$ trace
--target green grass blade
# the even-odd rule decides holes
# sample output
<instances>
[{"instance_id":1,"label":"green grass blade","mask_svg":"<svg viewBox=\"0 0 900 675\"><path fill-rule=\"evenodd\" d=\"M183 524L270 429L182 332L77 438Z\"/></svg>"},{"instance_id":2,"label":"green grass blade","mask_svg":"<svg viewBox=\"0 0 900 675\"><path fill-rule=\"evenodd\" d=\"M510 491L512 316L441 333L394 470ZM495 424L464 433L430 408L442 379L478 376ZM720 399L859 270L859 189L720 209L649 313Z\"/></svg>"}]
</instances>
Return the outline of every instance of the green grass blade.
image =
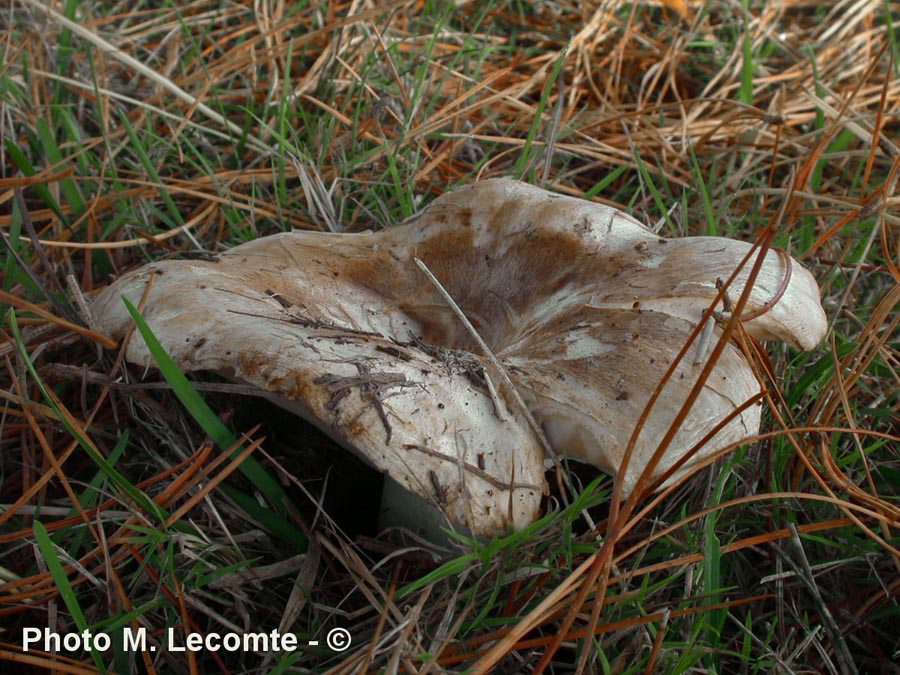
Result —
<instances>
[{"instance_id":1,"label":"green grass blade","mask_svg":"<svg viewBox=\"0 0 900 675\"><path fill-rule=\"evenodd\" d=\"M808 56L811 66L815 84L816 96L822 99L827 99L828 95L826 91L820 84L820 76L816 54L812 45L804 45L804 49ZM822 129L825 125L825 112L818 104L816 107L816 129Z\"/></svg>"},{"instance_id":2,"label":"green grass blade","mask_svg":"<svg viewBox=\"0 0 900 675\"><path fill-rule=\"evenodd\" d=\"M630 167L624 163L618 166L601 180L586 191L583 197L586 200L591 200L597 195L604 191Z\"/></svg>"},{"instance_id":3,"label":"green grass blade","mask_svg":"<svg viewBox=\"0 0 900 675\"><path fill-rule=\"evenodd\" d=\"M891 0L884 0L884 22L889 42L891 46L893 63L892 61L894 76L900 76L900 43L898 43L897 33L891 9Z\"/></svg>"},{"instance_id":4,"label":"green grass blade","mask_svg":"<svg viewBox=\"0 0 900 675\"><path fill-rule=\"evenodd\" d=\"M69 582L63 566L57 554L56 549L46 529L41 522L36 520L33 526L33 530L38 547L42 557L62 599L70 613L79 633L91 631L73 588ZM91 648L91 657L100 672L107 673L106 668L97 651Z\"/></svg>"},{"instance_id":5,"label":"green grass blade","mask_svg":"<svg viewBox=\"0 0 900 675\"><path fill-rule=\"evenodd\" d=\"M653 180L651 175L637 149L633 147L633 155L644 183L650 192L654 202L661 215L666 221L668 225L674 233L676 229L669 215L667 207L660 191Z\"/></svg>"},{"instance_id":6,"label":"green grass blade","mask_svg":"<svg viewBox=\"0 0 900 675\"><path fill-rule=\"evenodd\" d=\"M560 73L570 46L571 41L561 50L556 63L546 83L535 112L534 117L514 171L514 177L519 180L525 180L525 174L531 162L531 150L538 131L542 123L543 113Z\"/></svg>"},{"instance_id":7,"label":"green grass blade","mask_svg":"<svg viewBox=\"0 0 900 675\"><path fill-rule=\"evenodd\" d=\"M14 252L22 254L22 248L20 239L23 221L17 200L13 200L11 209L9 230L6 234L7 242ZM2 290L9 292L17 277L17 264L14 256L4 253L6 259L3 269ZM0 322L4 321L6 308L5 306L0 306Z\"/></svg>"},{"instance_id":8,"label":"green grass blade","mask_svg":"<svg viewBox=\"0 0 900 675\"><path fill-rule=\"evenodd\" d=\"M123 301L150 353L173 392L191 416L223 452L237 446L237 440L230 430L218 417L192 385L163 347L137 309L128 299L123 297ZM252 457L246 457L241 464L240 470L281 514L298 512L280 484ZM254 510L251 514L262 523L273 523L274 514L258 506L255 501L234 491L228 493L241 503L242 507ZM277 528L282 536L289 532L293 542L299 538L305 547L305 537L285 520ZM232 457L238 456L242 450L238 448L232 452Z\"/></svg>"},{"instance_id":9,"label":"green grass blade","mask_svg":"<svg viewBox=\"0 0 900 675\"><path fill-rule=\"evenodd\" d=\"M164 202L175 224L179 226L184 225L184 220L178 208L167 191L162 186L162 182L156 168L151 161L147 148L136 132L125 114L120 112L119 118L129 138L129 146L136 154L143 168L147 173L151 181L160 186L157 190Z\"/></svg>"},{"instance_id":10,"label":"green grass blade","mask_svg":"<svg viewBox=\"0 0 900 675\"><path fill-rule=\"evenodd\" d=\"M39 141L49 164L54 165L61 165L64 161L64 156L58 145L50 126L41 118L38 118L36 127ZM59 181L60 190L70 208L72 215L77 218L86 211L86 205L76 184L70 179L63 179Z\"/></svg>"},{"instance_id":11,"label":"green grass blade","mask_svg":"<svg viewBox=\"0 0 900 675\"><path fill-rule=\"evenodd\" d=\"M138 330L162 374L171 387L174 393L202 429L222 450L226 450L237 444L237 440L228 428L217 416L187 379L163 347L137 309L127 298L123 297L123 301L136 324Z\"/></svg>"},{"instance_id":12,"label":"green grass blade","mask_svg":"<svg viewBox=\"0 0 900 675\"><path fill-rule=\"evenodd\" d=\"M65 76L69 74L71 58L73 52L72 43L72 30L64 26L60 31L57 43L55 64L57 72L60 76ZM79 0L67 0L63 10L63 16L71 21L75 21L75 13L79 4ZM65 86L60 83L57 87L54 104L60 105L64 102L67 94ZM54 105L54 110L59 109Z\"/></svg>"},{"instance_id":13,"label":"green grass blade","mask_svg":"<svg viewBox=\"0 0 900 675\"><path fill-rule=\"evenodd\" d=\"M5 149L15 165L22 173L25 177L31 177L36 175L36 171L31 163L16 143L12 139L6 138L4 141ZM46 185L40 184L36 184L30 187L44 203L64 224L68 225L68 219Z\"/></svg>"},{"instance_id":14,"label":"green grass blade","mask_svg":"<svg viewBox=\"0 0 900 675\"><path fill-rule=\"evenodd\" d=\"M90 510L96 506L100 497L105 491L104 487L109 478L108 474L101 467L79 495L78 502L84 510ZM66 544L67 551L74 555L83 550L84 546L90 542L90 534L86 528L80 528ZM114 466L123 455L128 446L129 434L127 430L123 431L107 460L110 466ZM61 546L66 540L67 532L60 531L58 539L53 539ZM73 517L78 514L78 510L73 507L67 517Z\"/></svg>"},{"instance_id":15,"label":"green grass blade","mask_svg":"<svg viewBox=\"0 0 900 675\"><path fill-rule=\"evenodd\" d=\"M706 221L706 232L707 236L717 236L717 221L710 197L709 191L700 168L699 162L695 154L692 146L689 146L689 151L692 170L695 179L700 190Z\"/></svg>"},{"instance_id":16,"label":"green grass blade","mask_svg":"<svg viewBox=\"0 0 900 675\"><path fill-rule=\"evenodd\" d=\"M743 60L741 72L741 84L737 93L737 100L749 106L753 104L754 64L754 58L752 48L752 40L749 31L745 33L743 40Z\"/></svg>"},{"instance_id":17,"label":"green grass blade","mask_svg":"<svg viewBox=\"0 0 900 675\"><path fill-rule=\"evenodd\" d=\"M107 461L69 420L56 405L53 399L49 394L34 365L28 353L21 336L16 318L15 311L11 309L8 322L14 339L26 368L44 397L47 403L53 410L60 422L91 458L113 482L132 502L162 523L167 517L166 511L134 486Z\"/></svg>"}]
</instances>

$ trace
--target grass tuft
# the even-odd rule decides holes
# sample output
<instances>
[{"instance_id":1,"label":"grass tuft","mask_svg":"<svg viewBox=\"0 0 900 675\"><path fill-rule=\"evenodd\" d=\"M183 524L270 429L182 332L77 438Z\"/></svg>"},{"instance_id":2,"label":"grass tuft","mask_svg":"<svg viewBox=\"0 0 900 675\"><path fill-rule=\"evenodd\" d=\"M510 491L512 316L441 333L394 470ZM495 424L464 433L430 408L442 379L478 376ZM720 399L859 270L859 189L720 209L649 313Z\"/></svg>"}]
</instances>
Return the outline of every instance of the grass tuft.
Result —
<instances>
[{"instance_id":1,"label":"grass tuft","mask_svg":"<svg viewBox=\"0 0 900 675\"><path fill-rule=\"evenodd\" d=\"M271 2L102 3L17 1L6 7L0 71L0 540L0 662L41 672L568 672L639 673L900 672L900 339L900 252L898 203L900 92L896 2L849 3L659 0L629 3L513 0L292 3ZM610 511L611 481L588 467L566 464L577 492L565 508L551 495L544 517L526 529L486 542L457 538L443 548L415 540L400 545L374 528L379 480L320 434L215 376L187 378L158 347L150 373L131 366L79 307L115 277L152 259L212 255L257 237L297 228L350 231L382 227L408 217L451 187L498 175L516 176L562 193L621 206L669 236L714 235L752 240L775 222L774 243L804 262L820 282L831 327L826 343L808 355L778 346L757 364L766 381L765 425L760 437L664 492ZM278 630L298 636L299 650L182 653L163 649L170 628L176 635ZM147 651L130 649L117 636L110 651L21 649L26 626L63 632L146 630ZM347 628L353 640L345 652L329 648L325 638L333 628ZM152 332L133 311L138 332L152 345Z\"/></svg>"}]
</instances>

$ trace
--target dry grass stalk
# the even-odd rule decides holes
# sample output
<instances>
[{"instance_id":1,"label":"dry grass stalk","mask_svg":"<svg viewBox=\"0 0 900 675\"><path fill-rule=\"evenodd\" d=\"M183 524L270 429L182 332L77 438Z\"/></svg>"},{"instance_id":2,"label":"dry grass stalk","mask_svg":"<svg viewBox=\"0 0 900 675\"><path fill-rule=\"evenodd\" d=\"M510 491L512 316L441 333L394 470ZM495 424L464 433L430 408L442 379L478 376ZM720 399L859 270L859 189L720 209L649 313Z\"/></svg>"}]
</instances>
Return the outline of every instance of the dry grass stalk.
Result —
<instances>
[{"instance_id":1,"label":"dry grass stalk","mask_svg":"<svg viewBox=\"0 0 900 675\"><path fill-rule=\"evenodd\" d=\"M454 570L403 596L403 586L433 571L442 553L418 542L385 554L385 542L355 544L329 514L334 475L305 481L320 559L311 569L316 592L302 607L292 596L294 571L257 587L241 581L213 592L190 579L298 555L252 520L226 487L253 493L169 395L103 386L103 379L57 384L44 396L27 366L4 305L0 426L0 616L5 627L70 617L55 580L35 553L35 521L78 552L61 562L92 623L159 597L161 604L130 620L158 631L170 622L209 632L244 620L275 626L300 605L295 624L311 631L341 623L355 629L350 653L304 653L302 666L316 672L395 668L397 672L453 672L470 666L560 672L577 665L603 668L594 639L621 669L677 664L681 634L725 617L719 643L703 643L692 668L737 668L745 637L755 658L783 670L820 670L849 657L833 634L816 628L819 601L790 573L765 582L790 546L793 518L818 590L860 671L894 667L896 604L900 589L897 510L899 237L897 123L900 107L896 37L885 25L900 14L897 3L866 2L698 3L460 3L446 18L429 13L428 3L229 3L199 1L130 13L79 5L72 51L60 50L65 27L28 1L8 7L0 119L7 144L0 151L0 223L31 273L0 261L2 292L15 298L17 326L52 329L21 334L36 367L85 366L106 380L141 376L118 363L97 359L95 345L62 321L81 322L62 293L53 308L43 293L72 272L88 297L149 258L225 249L263 233L314 226L300 167L313 165L335 212L351 231L394 222L455 183L515 173L517 166L550 167L548 186L559 192L623 205L670 236L724 229L750 240L784 208L773 237L814 270L824 290L832 328L829 347L803 363L787 351L754 356L773 411L769 431L722 474L701 471L643 504L620 505L617 522L592 501L596 530L584 533L563 517L513 543L459 556ZM76 674L97 671L89 655L24 654L4 633L0 659L12 664ZM130 484L168 514L163 520L103 476L80 441L103 457L113 456ZM146 669L257 668L262 659L155 662L143 654L134 658ZM20 188L50 271L11 206ZM283 451L275 432L243 445L277 456ZM544 87L568 45L560 74L565 87ZM718 593L711 576L718 568L732 591ZM226 418L235 399L215 399ZM86 487L95 479L103 492L91 500ZM131 58L156 75L141 75Z\"/></svg>"}]
</instances>

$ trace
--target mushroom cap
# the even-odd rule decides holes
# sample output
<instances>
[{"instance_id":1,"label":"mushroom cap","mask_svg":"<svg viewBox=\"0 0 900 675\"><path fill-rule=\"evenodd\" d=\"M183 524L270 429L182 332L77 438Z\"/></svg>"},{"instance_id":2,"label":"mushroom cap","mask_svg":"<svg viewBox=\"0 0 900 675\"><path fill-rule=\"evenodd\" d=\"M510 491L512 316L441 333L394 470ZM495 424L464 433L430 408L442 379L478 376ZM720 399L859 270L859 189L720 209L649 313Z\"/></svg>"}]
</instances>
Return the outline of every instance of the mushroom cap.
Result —
<instances>
[{"instance_id":1,"label":"mushroom cap","mask_svg":"<svg viewBox=\"0 0 900 675\"><path fill-rule=\"evenodd\" d=\"M710 236L666 240L616 208L559 195L509 179L489 179L445 194L415 217L377 232L340 234L300 231L269 236L237 246L212 261L159 261L123 276L98 296L91 307L99 330L122 337L131 323L120 296L139 302L151 277L155 276L143 316L181 369L216 371L261 388L477 535L526 526L537 517L544 486L541 442L460 319L414 262L422 259L490 347L557 452L585 460L619 476L630 492L698 377L707 359L698 343L680 360L640 433L628 466L621 472L624 451L648 399L718 293L717 279L728 279L751 249L748 243ZM732 416L692 458L692 463L759 431L759 406L734 410L761 390L739 346L728 343L654 475L662 473L719 424ZM827 325L814 278L796 260L768 250L744 310L748 334L810 350L822 339ZM132 337L126 356L132 363L154 365L140 336ZM752 260L737 275L727 293L737 299L747 283Z\"/></svg>"}]
</instances>

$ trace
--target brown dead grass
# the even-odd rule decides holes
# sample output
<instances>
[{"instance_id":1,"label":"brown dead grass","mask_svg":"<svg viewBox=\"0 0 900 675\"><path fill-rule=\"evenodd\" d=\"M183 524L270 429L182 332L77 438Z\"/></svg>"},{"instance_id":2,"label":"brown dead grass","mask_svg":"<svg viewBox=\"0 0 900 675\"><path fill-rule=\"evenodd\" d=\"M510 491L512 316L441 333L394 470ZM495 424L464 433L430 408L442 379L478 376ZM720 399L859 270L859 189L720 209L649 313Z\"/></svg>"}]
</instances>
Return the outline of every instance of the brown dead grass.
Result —
<instances>
[{"instance_id":1,"label":"brown dead grass","mask_svg":"<svg viewBox=\"0 0 900 675\"><path fill-rule=\"evenodd\" d=\"M147 452L144 461L122 460L128 479L172 515L164 525L197 524L220 549L211 553L188 535L135 541L131 527L159 527L139 506L108 495L90 508L69 512L95 469L26 372L8 324L2 327L0 546L0 612L5 626L43 625L66 610L59 589L34 552L32 524L38 515L52 534L83 526L93 542L66 570L96 622L159 596L195 629L301 624L308 633L338 622L353 627L354 646L347 654L313 653L298 664L312 672L559 672L599 667L601 650L614 672L671 667L686 636L667 636L670 625L722 609L739 618L721 644L723 672L735 667L742 640L786 671L892 672L889 623L898 621L900 488L882 476L899 476L897 304L900 299L900 221L896 188L900 158L900 81L884 7L900 18L898 3L751 3L750 11L726 2L461 3L435 34L435 14L422 1L334 2L299 8L276 0L242 4L199 0L182 7L110 12L81 6L69 69L59 73L60 20L31 2L12 3L0 75L21 89L6 88L0 109L4 138L29 155L36 173L24 176L7 148L0 158L0 231L10 233L17 198L26 214L16 278L6 280L0 301L15 308L26 347L44 374L56 365L83 366L112 386L125 369L121 357L96 357L106 343L77 311L78 289L89 297L116 275L152 257L227 247L243 238L292 227L360 228L385 225L403 212L402 190L427 200L457 182L513 173L524 150L532 177L563 193L583 195L621 166L625 169L596 195L680 234L702 234L709 228L697 169L722 229L753 239L766 223L779 223L772 235L815 270L835 330L815 358L798 367L784 351L759 364L777 374L768 389L772 428L755 446L760 468L741 467L738 487L710 506L711 474L704 474L657 497L617 501L593 531L575 535L571 556L550 554L564 530L540 531L518 554L527 564L517 577L508 551L398 600L399 589L436 566L427 546L396 550L386 542L350 538L322 511L310 522L310 551L295 559L276 543L261 543L217 490L235 468L198 436L173 399L132 385L123 391L71 377L53 380L55 403L88 443L106 456L120 428L132 429L130 452ZM698 593L690 575L710 560L692 537L716 516L722 556L740 570L767 569L715 603L681 601ZM213 598L181 585L199 557L213 570L235 563L235 550L252 559L256 573L282 563L264 589L251 573L226 577ZM77 661L50 654L24 655L0 628L0 660L41 671L94 672L89 655ZM270 658L231 663L217 657L167 662L175 670L235 672L272 667ZM814 544L831 536L858 561L826 569L828 547ZM792 390L821 356L827 362L812 397ZM40 123L54 128L60 157L37 151ZM54 111L62 105L81 126L77 143L62 128ZM125 121L152 151L145 162L137 160ZM299 469L279 469L274 457L268 466L287 481L305 482ZM121 217L125 205L149 205L143 221ZM66 199L65 181L83 191L83 210ZM745 46L754 54L751 83L743 82ZM644 596L641 585L670 578L678 580ZM278 445L257 437L246 449L261 453ZM137 666L155 673L161 664L145 653ZM165 219L164 193L184 220ZM809 568L800 538L820 556ZM209 159L207 170L185 146L188 142ZM492 621L475 620L489 596ZM549 78L564 53L561 85ZM666 223L654 191L667 209L682 203ZM574 649L592 636L601 649ZM641 612L619 612L637 597ZM55 213L38 187L61 205ZM482 589L500 583L499 597ZM136 72L135 60L156 74Z\"/></svg>"}]
</instances>

